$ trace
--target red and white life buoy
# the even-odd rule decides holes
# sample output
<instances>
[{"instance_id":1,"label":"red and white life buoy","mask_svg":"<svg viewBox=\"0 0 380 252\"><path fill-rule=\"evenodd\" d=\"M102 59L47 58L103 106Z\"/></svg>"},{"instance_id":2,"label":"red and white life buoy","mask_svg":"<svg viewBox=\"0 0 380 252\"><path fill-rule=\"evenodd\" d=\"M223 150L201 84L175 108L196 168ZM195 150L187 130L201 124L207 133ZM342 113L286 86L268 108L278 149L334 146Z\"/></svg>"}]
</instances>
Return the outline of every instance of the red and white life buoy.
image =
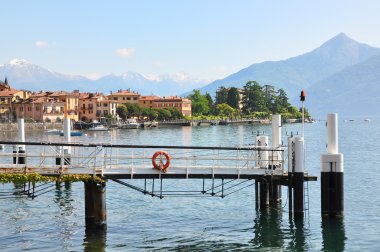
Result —
<instances>
[{"instance_id":1,"label":"red and white life buoy","mask_svg":"<svg viewBox=\"0 0 380 252\"><path fill-rule=\"evenodd\" d=\"M165 151L160 150L160 151L155 152L153 156L152 157L152 162L153 168L166 172L166 169L169 167L171 158L169 154Z\"/></svg>"}]
</instances>

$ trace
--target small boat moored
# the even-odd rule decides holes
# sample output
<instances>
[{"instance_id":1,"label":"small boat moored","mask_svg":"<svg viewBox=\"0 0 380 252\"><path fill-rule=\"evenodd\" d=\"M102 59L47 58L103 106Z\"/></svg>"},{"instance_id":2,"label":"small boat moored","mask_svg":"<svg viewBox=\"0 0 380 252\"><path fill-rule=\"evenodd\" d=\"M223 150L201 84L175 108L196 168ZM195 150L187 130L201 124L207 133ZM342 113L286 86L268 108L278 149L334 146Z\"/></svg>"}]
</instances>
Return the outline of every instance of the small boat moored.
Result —
<instances>
[{"instance_id":1,"label":"small boat moored","mask_svg":"<svg viewBox=\"0 0 380 252\"><path fill-rule=\"evenodd\" d=\"M83 131L71 131L70 134L70 136L82 136L83 135ZM60 136L64 136L64 132L62 131L60 131L59 134Z\"/></svg>"},{"instance_id":2,"label":"small boat moored","mask_svg":"<svg viewBox=\"0 0 380 252\"><path fill-rule=\"evenodd\" d=\"M106 127L100 124L98 125L96 125L86 130L91 131L106 131L110 130Z\"/></svg>"},{"instance_id":3,"label":"small boat moored","mask_svg":"<svg viewBox=\"0 0 380 252\"><path fill-rule=\"evenodd\" d=\"M140 128L140 124L135 120L137 119L127 119L125 122L125 123L120 124L119 128L124 129L135 129Z\"/></svg>"}]
</instances>

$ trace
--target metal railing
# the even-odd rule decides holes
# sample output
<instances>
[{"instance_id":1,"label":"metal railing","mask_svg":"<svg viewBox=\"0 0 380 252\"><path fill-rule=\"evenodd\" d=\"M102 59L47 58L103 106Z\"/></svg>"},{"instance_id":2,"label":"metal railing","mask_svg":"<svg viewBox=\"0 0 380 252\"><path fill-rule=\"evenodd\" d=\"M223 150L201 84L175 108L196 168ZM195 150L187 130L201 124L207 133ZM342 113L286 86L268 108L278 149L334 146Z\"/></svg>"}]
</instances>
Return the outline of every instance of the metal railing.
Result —
<instances>
[{"instance_id":1,"label":"metal railing","mask_svg":"<svg viewBox=\"0 0 380 252\"><path fill-rule=\"evenodd\" d=\"M53 172L81 173L102 175L107 174L150 174L162 172L153 168L152 159L154 153L161 150L167 152L171 158L167 173L195 174L233 173L238 174L261 174L282 174L284 169L284 148L279 148L248 146L236 147L215 147L193 146L164 146L142 145L120 145L97 143L92 144L72 143L28 142L5 142L0 142L4 148L0 153L0 172L5 172L4 168L25 169L38 172ZM268 151L268 155L262 154ZM264 160L264 156L269 158Z\"/></svg>"}]
</instances>

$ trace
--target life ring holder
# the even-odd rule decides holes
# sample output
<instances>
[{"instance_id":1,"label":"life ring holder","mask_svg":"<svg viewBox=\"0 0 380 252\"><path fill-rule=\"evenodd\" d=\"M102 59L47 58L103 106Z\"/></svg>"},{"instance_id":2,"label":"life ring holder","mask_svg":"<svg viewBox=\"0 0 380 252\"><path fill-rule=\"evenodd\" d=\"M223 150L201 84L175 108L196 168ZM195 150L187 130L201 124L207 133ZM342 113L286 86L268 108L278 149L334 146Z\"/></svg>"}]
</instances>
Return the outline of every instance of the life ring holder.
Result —
<instances>
[{"instance_id":1,"label":"life ring holder","mask_svg":"<svg viewBox=\"0 0 380 252\"><path fill-rule=\"evenodd\" d=\"M156 169L164 171L166 174L166 170L170 165L171 158L168 152L160 150L156 152L155 152L152 157L152 164L154 169ZM157 162L157 158L159 158L159 162ZM165 163L164 161L165 159Z\"/></svg>"}]
</instances>

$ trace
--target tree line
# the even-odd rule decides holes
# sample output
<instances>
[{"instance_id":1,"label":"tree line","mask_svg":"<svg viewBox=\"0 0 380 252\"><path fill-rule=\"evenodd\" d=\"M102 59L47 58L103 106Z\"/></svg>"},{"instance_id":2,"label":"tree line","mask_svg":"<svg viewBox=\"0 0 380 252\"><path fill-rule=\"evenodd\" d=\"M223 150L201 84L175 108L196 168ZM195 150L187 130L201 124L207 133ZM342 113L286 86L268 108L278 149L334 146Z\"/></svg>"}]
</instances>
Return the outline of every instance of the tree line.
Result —
<instances>
[{"instance_id":1,"label":"tree line","mask_svg":"<svg viewBox=\"0 0 380 252\"><path fill-rule=\"evenodd\" d=\"M248 81L241 89L234 87L227 88L223 86L219 87L215 94L215 101L209 93L201 94L200 90L193 90L193 93L186 97L192 101L192 113L193 117L216 117L221 118L226 117L233 118L250 117L262 119L270 118L270 114L281 114L283 119L294 118L294 119L301 118L301 110L290 104L285 90L281 88L277 90L273 85L265 85L261 86L257 81ZM118 106L116 111L119 117L123 120L134 117L141 118L146 118L151 121L155 120L164 121L162 120L191 119L183 116L181 112L174 107L162 108L152 108L141 106L137 104L125 103ZM305 117L310 118L307 110L305 108Z\"/></svg>"},{"instance_id":2,"label":"tree line","mask_svg":"<svg viewBox=\"0 0 380 252\"><path fill-rule=\"evenodd\" d=\"M194 90L188 97L192 102L192 114L195 116L207 116L230 117L246 117L246 116L265 119L270 117L271 114L281 114L284 119L291 118L299 118L302 116L300 110L296 107L290 104L285 90L281 88L277 90L273 85L265 85L261 86L257 81L248 81L241 90L235 87L225 88L227 87L222 86L217 89L214 100L209 93L202 95L199 90ZM307 110L305 110L306 119L309 117Z\"/></svg>"},{"instance_id":3,"label":"tree line","mask_svg":"<svg viewBox=\"0 0 380 252\"><path fill-rule=\"evenodd\" d=\"M120 118L124 121L128 118L132 118L135 117L139 118L141 117L149 119L150 121L157 120L161 121L166 120L171 120L182 119L183 117L182 113L180 111L173 107L163 108L152 108L141 106L137 104L129 103L125 103L117 106L116 111L116 112Z\"/></svg>"}]
</instances>

